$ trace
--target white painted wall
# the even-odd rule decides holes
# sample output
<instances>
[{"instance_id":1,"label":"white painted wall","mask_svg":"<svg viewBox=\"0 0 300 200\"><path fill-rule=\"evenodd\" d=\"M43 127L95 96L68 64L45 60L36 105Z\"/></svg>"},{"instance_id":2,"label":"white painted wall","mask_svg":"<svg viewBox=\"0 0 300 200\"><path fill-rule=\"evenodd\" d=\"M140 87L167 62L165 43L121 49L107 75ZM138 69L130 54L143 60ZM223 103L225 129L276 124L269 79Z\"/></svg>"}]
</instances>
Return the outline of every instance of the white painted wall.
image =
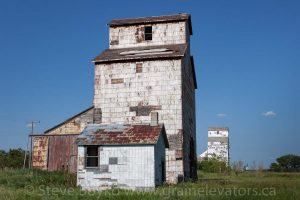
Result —
<instances>
[{"instance_id":1,"label":"white painted wall","mask_svg":"<svg viewBox=\"0 0 300 200\"><path fill-rule=\"evenodd\" d=\"M229 138L228 140L229 132L226 130L221 130L217 131L208 131L208 143L207 156L209 157L213 157L211 156L215 155L228 164L229 164ZM214 138L214 141L210 141L210 138Z\"/></svg>"},{"instance_id":2,"label":"white painted wall","mask_svg":"<svg viewBox=\"0 0 300 200\"><path fill-rule=\"evenodd\" d=\"M228 131L222 130L218 131L208 131L208 137L228 137Z\"/></svg>"},{"instance_id":3,"label":"white painted wall","mask_svg":"<svg viewBox=\"0 0 300 200\"><path fill-rule=\"evenodd\" d=\"M101 108L102 112L102 123L122 123L129 124L150 123L151 119L150 116L136 116L136 112L130 112L130 106L147 105L160 105L162 110L155 110L159 115L159 123L164 123L167 135L180 135L176 141L178 143L175 150L174 146L169 139L172 148L166 151L167 157L166 167L167 171L167 180L171 183L176 183L178 174L183 175L183 160L176 160L175 152L177 149L181 151L183 146L180 143L183 126L182 97L182 79L181 75L182 62L179 58L178 60L166 60L146 61L142 62L142 73L136 73L136 62L121 63L101 64L95 65L95 81L94 104L95 108ZM111 84L111 79L124 79L124 83L115 84Z\"/></svg>"},{"instance_id":4,"label":"white painted wall","mask_svg":"<svg viewBox=\"0 0 300 200\"><path fill-rule=\"evenodd\" d=\"M85 147L81 146L78 147L78 169L77 184L84 189L91 190L98 190L107 189L115 186L119 188L138 190L147 190L155 188L155 175L154 168L155 170L154 162L154 145L143 145L141 146L105 146L99 147L100 155L100 168L104 165L108 165L108 172L101 172L99 168L90 169L84 167L84 152ZM118 158L118 164L109 164L109 157L114 157Z\"/></svg>"},{"instance_id":5,"label":"white painted wall","mask_svg":"<svg viewBox=\"0 0 300 200\"><path fill-rule=\"evenodd\" d=\"M186 29L188 27L186 22L169 22L171 23L152 24L152 40L148 41L143 40L138 42L136 38L137 37L143 38L143 33L142 31L145 25L138 25L119 27L111 27L109 30L109 40L111 49L122 48L136 47L143 46L164 45L173 44L183 44L187 42L186 33L187 33ZM115 44L111 41L118 41L118 44Z\"/></svg>"},{"instance_id":6,"label":"white painted wall","mask_svg":"<svg viewBox=\"0 0 300 200\"><path fill-rule=\"evenodd\" d=\"M159 122L164 123L167 134L177 134L179 129L182 129L182 120L181 77L181 60L160 60L156 61L146 61L142 63L142 67L143 73L136 73L136 62L126 63L100 64L95 66L95 87L94 104L96 108L102 108L102 123L124 123L128 124L145 123L150 123L150 116L136 116L136 112L129 112L129 106L136 106L140 103L143 105L161 105L162 109L157 111L159 114ZM125 83L115 84L111 84L111 79L118 79L123 78Z\"/></svg>"}]
</instances>

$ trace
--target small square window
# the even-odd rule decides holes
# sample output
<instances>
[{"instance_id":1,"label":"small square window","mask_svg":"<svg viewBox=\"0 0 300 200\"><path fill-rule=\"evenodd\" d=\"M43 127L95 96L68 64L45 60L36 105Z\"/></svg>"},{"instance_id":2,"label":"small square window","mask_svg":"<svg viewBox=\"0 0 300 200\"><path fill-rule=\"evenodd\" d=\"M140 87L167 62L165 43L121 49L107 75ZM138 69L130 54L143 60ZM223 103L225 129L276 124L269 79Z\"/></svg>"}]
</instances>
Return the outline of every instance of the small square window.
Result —
<instances>
[{"instance_id":1,"label":"small square window","mask_svg":"<svg viewBox=\"0 0 300 200\"><path fill-rule=\"evenodd\" d=\"M91 147L86 147L86 167L98 167L99 163L98 165L99 154L98 147L96 146L89 146Z\"/></svg>"},{"instance_id":2,"label":"small square window","mask_svg":"<svg viewBox=\"0 0 300 200\"><path fill-rule=\"evenodd\" d=\"M152 40L152 26L145 26L144 29L145 40L147 41L148 40Z\"/></svg>"}]
</instances>

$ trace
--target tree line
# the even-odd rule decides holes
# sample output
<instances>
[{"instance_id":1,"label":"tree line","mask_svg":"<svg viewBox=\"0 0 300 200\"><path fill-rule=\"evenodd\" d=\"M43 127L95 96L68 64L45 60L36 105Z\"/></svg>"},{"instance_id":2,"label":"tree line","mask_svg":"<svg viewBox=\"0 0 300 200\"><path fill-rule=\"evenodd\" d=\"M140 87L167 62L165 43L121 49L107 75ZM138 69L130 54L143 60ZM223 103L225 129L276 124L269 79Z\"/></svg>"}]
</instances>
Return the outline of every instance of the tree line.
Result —
<instances>
[{"instance_id":1,"label":"tree line","mask_svg":"<svg viewBox=\"0 0 300 200\"><path fill-rule=\"evenodd\" d=\"M277 162L271 163L270 167L270 171L281 172L300 172L300 156L292 154L288 154L277 158L276 161Z\"/></svg>"},{"instance_id":2,"label":"tree line","mask_svg":"<svg viewBox=\"0 0 300 200\"><path fill-rule=\"evenodd\" d=\"M2 150L0 150L0 169L11 168L21 168L23 167L25 154L26 151L20 148L16 149L9 149L8 151ZM26 166L28 166L28 161L29 163L28 155L26 161Z\"/></svg>"},{"instance_id":3,"label":"tree line","mask_svg":"<svg viewBox=\"0 0 300 200\"><path fill-rule=\"evenodd\" d=\"M234 172L237 174L243 171L265 171L267 170L275 172L300 172L300 156L292 154L287 154L289 155L284 155L277 158L275 162L270 165L269 169L265 169L262 163L257 166L254 160L253 162L253 166L249 168L243 164L243 161L238 161L234 162L229 166L226 165L226 162L222 161L220 158L216 157L209 158L205 158L200 161L198 161L198 170L201 170L205 172L222 173Z\"/></svg>"}]
</instances>

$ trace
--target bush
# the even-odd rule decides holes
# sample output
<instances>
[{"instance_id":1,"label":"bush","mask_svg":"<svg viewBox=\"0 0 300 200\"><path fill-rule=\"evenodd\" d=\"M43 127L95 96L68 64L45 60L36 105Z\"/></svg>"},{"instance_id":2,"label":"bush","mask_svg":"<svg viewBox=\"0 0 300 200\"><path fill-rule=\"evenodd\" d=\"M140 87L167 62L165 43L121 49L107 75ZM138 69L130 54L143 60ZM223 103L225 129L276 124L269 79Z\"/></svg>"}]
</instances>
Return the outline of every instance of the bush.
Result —
<instances>
[{"instance_id":1,"label":"bush","mask_svg":"<svg viewBox=\"0 0 300 200\"><path fill-rule=\"evenodd\" d=\"M3 151L5 150L0 150L0 169L9 168L13 168L15 169L24 167L23 166L25 154L25 152L23 149L19 148L17 149L11 149L7 152ZM26 163L28 166L28 157L27 155Z\"/></svg>"},{"instance_id":2,"label":"bush","mask_svg":"<svg viewBox=\"0 0 300 200\"><path fill-rule=\"evenodd\" d=\"M227 166L226 162L220 160L214 157L212 158L206 158L203 160L198 162L198 169L203 171L205 172L218 173L222 173L227 172L231 169Z\"/></svg>"}]
</instances>

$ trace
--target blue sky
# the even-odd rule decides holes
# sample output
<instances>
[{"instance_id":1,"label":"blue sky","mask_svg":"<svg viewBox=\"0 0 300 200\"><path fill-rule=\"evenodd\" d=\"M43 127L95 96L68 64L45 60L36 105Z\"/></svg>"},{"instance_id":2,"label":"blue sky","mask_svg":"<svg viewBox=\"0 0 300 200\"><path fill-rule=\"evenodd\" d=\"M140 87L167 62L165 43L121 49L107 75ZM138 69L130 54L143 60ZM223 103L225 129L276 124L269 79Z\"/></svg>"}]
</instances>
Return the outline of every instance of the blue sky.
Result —
<instances>
[{"instance_id":1,"label":"blue sky","mask_svg":"<svg viewBox=\"0 0 300 200\"><path fill-rule=\"evenodd\" d=\"M280 155L289 153L300 154L299 142L300 138L299 124L300 116L300 11L300 0L190 0L115 1L77 0L69 1L11 0L0 2L0 89L1 93L0 104L0 149L6 149L26 146L26 140L29 129L25 126L27 121L37 120L41 122L35 131L41 132L92 105L93 89L93 66L91 59L108 47L108 29L106 25L111 19L171 14L185 12L192 14L193 34L190 47L195 60L198 89L196 93L197 109L197 150L199 154L205 150L207 142L207 128L211 126L226 126L230 127L231 161L242 160L250 165L254 159L257 163L262 162L267 165Z\"/></svg>"}]
</instances>

